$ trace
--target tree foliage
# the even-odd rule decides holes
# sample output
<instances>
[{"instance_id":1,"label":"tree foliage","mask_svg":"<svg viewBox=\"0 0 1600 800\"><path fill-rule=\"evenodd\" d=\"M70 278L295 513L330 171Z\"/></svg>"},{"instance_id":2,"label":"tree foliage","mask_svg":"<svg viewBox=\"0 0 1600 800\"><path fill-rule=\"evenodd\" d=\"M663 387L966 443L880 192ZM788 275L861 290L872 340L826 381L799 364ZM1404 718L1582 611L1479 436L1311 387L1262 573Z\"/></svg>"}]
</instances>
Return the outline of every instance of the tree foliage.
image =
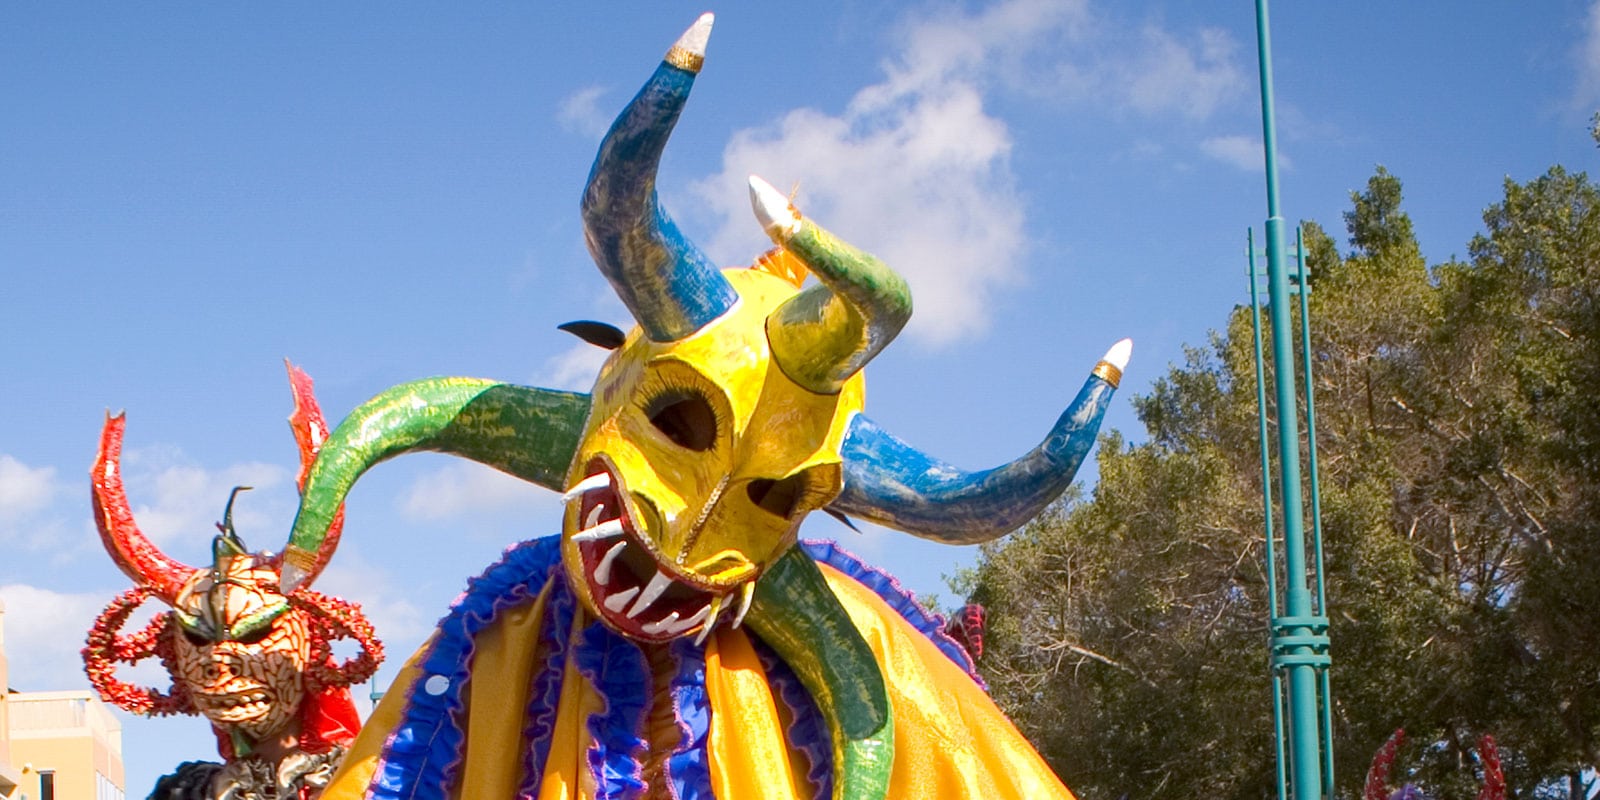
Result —
<instances>
[{"instance_id":1,"label":"tree foliage","mask_svg":"<svg viewBox=\"0 0 1600 800\"><path fill-rule=\"evenodd\" d=\"M1401 182L1380 166L1344 217L1351 249L1345 253L1316 224L1306 223L1323 524L1334 661L1335 756L1341 796L1356 797L1371 753L1399 726L1412 741L1399 762L1438 798L1476 796L1474 745L1484 731L1498 738L1515 797L1566 797L1569 781L1600 764L1600 266L1600 190L1584 176L1556 168L1525 185L1508 180L1464 262L1425 263L1402 203ZM1092 497L1070 496L1009 540L986 547L979 565L956 586L988 606L990 628L984 669L996 697L1067 781L1085 797L1270 797L1275 772L1267 653L1267 583L1253 341L1248 308L1236 308L1225 327L1133 401L1149 437L1135 446L1110 433L1098 453L1100 479Z\"/></svg>"}]
</instances>

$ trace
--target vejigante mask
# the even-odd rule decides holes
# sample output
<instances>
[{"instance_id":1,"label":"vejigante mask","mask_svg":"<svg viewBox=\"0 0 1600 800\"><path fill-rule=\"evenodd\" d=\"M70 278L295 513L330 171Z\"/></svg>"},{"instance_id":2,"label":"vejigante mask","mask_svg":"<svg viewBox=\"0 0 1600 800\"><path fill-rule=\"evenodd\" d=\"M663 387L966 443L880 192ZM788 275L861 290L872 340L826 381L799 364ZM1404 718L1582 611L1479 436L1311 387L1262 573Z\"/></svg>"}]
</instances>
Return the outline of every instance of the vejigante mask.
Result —
<instances>
[{"instance_id":1,"label":"vejigante mask","mask_svg":"<svg viewBox=\"0 0 1600 800\"><path fill-rule=\"evenodd\" d=\"M284 560L284 587L290 590L311 574L345 496L360 474L384 459L419 450L454 453L564 494L560 540L525 542L474 583L398 686L387 744L365 762L373 797L530 791L572 767L568 752L588 752L577 775L585 797L633 797L629 775L658 792L666 781L681 798L735 773L731 760L694 752L726 740L692 734L695 725L733 724L729 707L679 721L690 734L638 732L647 722L608 719L638 707L611 692L646 692L649 714L666 714L678 678L716 683L716 669L738 653L766 651L799 680L825 741L825 779L835 797L882 797L890 788L897 751L893 680L886 684L884 654L861 633L862 620L882 610L853 610L796 530L812 511L868 521L938 541L965 545L987 541L1021 526L1066 488L1089 449L1131 349L1126 340L1113 346L1039 445L1013 462L978 472L947 465L893 435L865 415L864 367L902 330L912 311L910 288L888 265L837 238L758 177L749 182L755 220L776 246L747 267L718 270L673 221L655 193L658 162L701 68L712 22L708 14L682 35L601 142L579 205L589 252L637 323L627 332L589 320L562 327L612 352L588 393L564 392L473 378L434 378L396 386L361 405L336 428L312 469ZM526 710L526 721L498 745L521 753L523 786L479 784L504 766L498 760L473 767L472 728L484 701L469 700L499 649L482 649L479 633L512 648L512 634L494 626L510 612L546 615L527 651L500 670L534 668L534 676L495 696ZM587 729L563 723L574 708L596 709ZM908 748L935 728L919 724L902 732ZM1024 767L1005 762L993 771L1035 774L1037 756ZM576 674L605 699L591 702L573 684ZM702 776L694 764L725 764ZM640 663L638 682L619 678Z\"/></svg>"},{"instance_id":2,"label":"vejigante mask","mask_svg":"<svg viewBox=\"0 0 1600 800\"><path fill-rule=\"evenodd\" d=\"M241 486L229 498L208 565L194 568L165 555L141 532L133 516L123 484L120 465L125 418L120 414L107 417L91 476L96 524L109 555L136 585L107 606L91 630L83 654L89 679L104 699L136 714L202 714L214 725L235 755L247 755L256 744L301 722L301 738L316 749L325 730L324 696L370 677L383 656L381 646L356 605L309 590L308 586L332 555L342 526L339 509L299 589L280 591L280 559L269 554L250 552L233 527L232 508ZM301 454L300 483L328 433L306 375L291 365L289 371L296 407L290 420ZM174 681L166 691L127 684L113 676L117 663L134 663L152 656L160 657ZM171 607L133 635L118 634L133 611L150 596ZM329 652L332 641L352 637L361 645L357 655L337 665ZM354 719L340 721L341 744L347 744L354 731Z\"/></svg>"}]
</instances>

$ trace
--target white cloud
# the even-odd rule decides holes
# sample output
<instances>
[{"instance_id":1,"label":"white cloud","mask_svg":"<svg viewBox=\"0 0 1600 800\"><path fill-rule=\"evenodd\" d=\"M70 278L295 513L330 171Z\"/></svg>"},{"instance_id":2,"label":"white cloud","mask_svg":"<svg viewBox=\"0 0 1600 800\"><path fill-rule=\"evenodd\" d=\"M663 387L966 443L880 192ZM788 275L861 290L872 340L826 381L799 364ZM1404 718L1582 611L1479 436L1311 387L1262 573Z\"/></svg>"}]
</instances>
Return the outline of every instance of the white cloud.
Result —
<instances>
[{"instance_id":1,"label":"white cloud","mask_svg":"<svg viewBox=\"0 0 1600 800\"><path fill-rule=\"evenodd\" d=\"M1584 37L1580 44L1577 55L1579 73L1577 82L1579 95L1577 101L1583 104L1592 104L1600 100L1600 0L1595 0L1590 5L1584 27Z\"/></svg>"},{"instance_id":2,"label":"white cloud","mask_svg":"<svg viewBox=\"0 0 1600 800\"><path fill-rule=\"evenodd\" d=\"M1153 115L1169 112L1176 112L1191 119L1206 119L1225 103L1238 95L1246 80L1235 64L1233 40L1224 32L1214 29L1201 29L1192 45L1181 41L1169 31L1147 25L1140 34L1141 44L1127 62L1118 65L1110 71L1114 80L1123 86L1130 107L1142 113Z\"/></svg>"},{"instance_id":3,"label":"white cloud","mask_svg":"<svg viewBox=\"0 0 1600 800\"><path fill-rule=\"evenodd\" d=\"M280 543L273 540L288 530L292 507L286 509L277 494L292 495L292 472L280 465L258 462L244 462L213 471L194 464L174 448L150 447L128 451L123 458L130 505L141 531L171 556L183 562L194 562L210 550L207 544L216 533L215 523L221 520L230 491L235 486L253 486L252 492L242 493L234 508L234 524L241 536L251 547L273 549ZM281 488L289 491L272 492Z\"/></svg>"},{"instance_id":4,"label":"white cloud","mask_svg":"<svg viewBox=\"0 0 1600 800\"><path fill-rule=\"evenodd\" d=\"M745 259L769 247L754 223L746 201L745 176L756 172L781 186L800 180L797 205L842 237L884 259L911 283L917 310L907 334L925 343L941 345L985 327L992 288L1015 281L1026 244L1021 206L1008 164L1011 139L1005 123L985 112L983 95L971 73L1003 43L1003 24L963 26L943 21L913 30L909 46L883 82L859 90L842 114L832 115L813 109L795 109L773 124L735 133L723 154L723 170L694 186L696 196L723 220L708 248L715 253L739 253Z\"/></svg>"},{"instance_id":5,"label":"white cloud","mask_svg":"<svg viewBox=\"0 0 1600 800\"><path fill-rule=\"evenodd\" d=\"M44 691L88 688L80 652L92 622L111 595L62 593L24 584L0 585L0 600L4 601L3 633L11 686L21 691Z\"/></svg>"},{"instance_id":6,"label":"white cloud","mask_svg":"<svg viewBox=\"0 0 1600 800\"><path fill-rule=\"evenodd\" d=\"M1000 78L1018 89L1036 82L1040 57L1057 61L1066 55L1055 46L1062 43L1083 44L1102 26L1089 11L1087 0L1012 0L998 3L975 14L945 13L911 21L903 30L903 51L886 65L886 89L871 87L861 93L870 99L880 93L899 94L935 88L955 78L975 79Z\"/></svg>"},{"instance_id":7,"label":"white cloud","mask_svg":"<svg viewBox=\"0 0 1600 800\"><path fill-rule=\"evenodd\" d=\"M468 513L489 513L536 501L548 495L548 491L520 479L474 462L456 461L420 477L405 491L401 509L411 518L419 520L436 520Z\"/></svg>"},{"instance_id":8,"label":"white cloud","mask_svg":"<svg viewBox=\"0 0 1600 800\"><path fill-rule=\"evenodd\" d=\"M1225 32L1207 29L1186 40L1151 24L1135 28L1092 13L1084 0L1010 0L971 14L944 14L912 21L902 30L900 51L885 63L883 80L860 89L839 114L801 107L768 124L734 133L724 151L721 171L692 186L695 202L719 219L707 248L716 260L744 261L770 246L754 223L746 201L745 176L758 173L783 188L798 181L797 206L842 237L884 259L910 282L917 311L906 333L925 344L939 345L979 332L986 326L995 289L1018 282L1030 242L1009 159L1012 140L1008 125L985 108L986 94L998 88L1026 92L1048 102L1094 102L1096 109L1203 119L1237 95L1245 83L1234 61L1235 46Z\"/></svg>"},{"instance_id":9,"label":"white cloud","mask_svg":"<svg viewBox=\"0 0 1600 800\"><path fill-rule=\"evenodd\" d=\"M51 512L53 504L65 494L55 468L46 466L32 467L8 455L0 455L0 552L8 551L48 557L55 564L83 550L76 546L68 524L57 514Z\"/></svg>"},{"instance_id":10,"label":"white cloud","mask_svg":"<svg viewBox=\"0 0 1600 800\"><path fill-rule=\"evenodd\" d=\"M604 87L592 86L578 90L562 100L557 112L557 119L564 128L573 133L598 140L608 129L612 120L612 111L601 108L598 101L607 91Z\"/></svg>"},{"instance_id":11,"label":"white cloud","mask_svg":"<svg viewBox=\"0 0 1600 800\"><path fill-rule=\"evenodd\" d=\"M0 523L16 520L32 515L49 506L59 488L54 467L30 467L11 456L0 454Z\"/></svg>"},{"instance_id":12,"label":"white cloud","mask_svg":"<svg viewBox=\"0 0 1600 800\"><path fill-rule=\"evenodd\" d=\"M157 446L125 450L121 463L131 510L141 531L168 555L186 564L204 561L231 488L239 484L257 489L242 496L234 514L237 529L249 545L275 549L292 516L295 498L289 469L273 464L246 462L211 471L194 464L177 448ZM54 467L30 467L7 455L0 455L0 545L59 566L101 552L86 497L65 491Z\"/></svg>"},{"instance_id":13,"label":"white cloud","mask_svg":"<svg viewBox=\"0 0 1600 800\"><path fill-rule=\"evenodd\" d=\"M569 391L588 392L593 386L599 370L611 351L585 343L580 343L559 354L548 359L533 383L538 386Z\"/></svg>"},{"instance_id":14,"label":"white cloud","mask_svg":"<svg viewBox=\"0 0 1600 800\"><path fill-rule=\"evenodd\" d=\"M1201 149L1207 156L1242 170L1261 173L1264 169L1261 141L1245 136L1231 135L1208 138L1201 143ZM1285 166L1286 159L1280 154L1278 158L1280 166Z\"/></svg>"},{"instance_id":15,"label":"white cloud","mask_svg":"<svg viewBox=\"0 0 1600 800\"><path fill-rule=\"evenodd\" d=\"M364 557L362 550L352 542L341 542L340 550L316 581L314 588L318 591L358 602L381 640L387 643L397 643L402 647L419 642L431 631L440 610L429 608L425 614L413 601L413 596L389 570L375 564L373 559ZM390 650L387 654L385 665L401 664L410 653ZM348 657L348 653L340 653L339 658Z\"/></svg>"}]
</instances>

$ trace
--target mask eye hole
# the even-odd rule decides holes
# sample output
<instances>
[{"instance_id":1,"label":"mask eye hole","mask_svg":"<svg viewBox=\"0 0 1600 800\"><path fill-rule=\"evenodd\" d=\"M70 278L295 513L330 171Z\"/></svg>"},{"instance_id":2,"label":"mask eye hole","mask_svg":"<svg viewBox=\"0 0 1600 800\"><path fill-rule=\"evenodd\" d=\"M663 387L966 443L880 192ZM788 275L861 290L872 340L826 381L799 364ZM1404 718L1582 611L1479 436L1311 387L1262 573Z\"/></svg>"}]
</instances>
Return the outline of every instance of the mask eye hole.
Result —
<instances>
[{"instance_id":1,"label":"mask eye hole","mask_svg":"<svg viewBox=\"0 0 1600 800\"><path fill-rule=\"evenodd\" d=\"M788 518L793 512L803 493L805 481L801 475L795 475L781 480L759 479L750 482L747 486L747 493L752 502L764 510L782 518Z\"/></svg>"},{"instance_id":2,"label":"mask eye hole","mask_svg":"<svg viewBox=\"0 0 1600 800\"><path fill-rule=\"evenodd\" d=\"M717 434L717 424L715 412L704 397L696 393L676 392L660 396L650 403L647 413L650 422L673 442L687 449L698 451L708 451L715 445Z\"/></svg>"},{"instance_id":3,"label":"mask eye hole","mask_svg":"<svg viewBox=\"0 0 1600 800\"><path fill-rule=\"evenodd\" d=\"M245 632L235 638L236 641L242 644L253 644L259 642L265 638L271 631L272 625L266 624Z\"/></svg>"}]
</instances>

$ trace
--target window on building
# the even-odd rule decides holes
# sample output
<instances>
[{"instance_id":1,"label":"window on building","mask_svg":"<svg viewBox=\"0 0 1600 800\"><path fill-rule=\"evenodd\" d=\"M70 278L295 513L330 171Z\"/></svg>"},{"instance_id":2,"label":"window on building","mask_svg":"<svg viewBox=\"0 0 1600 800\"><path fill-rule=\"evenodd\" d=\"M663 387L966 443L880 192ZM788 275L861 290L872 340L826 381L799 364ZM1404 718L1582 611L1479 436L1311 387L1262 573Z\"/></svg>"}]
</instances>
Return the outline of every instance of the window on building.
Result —
<instances>
[{"instance_id":1,"label":"window on building","mask_svg":"<svg viewBox=\"0 0 1600 800\"><path fill-rule=\"evenodd\" d=\"M40 800L55 800L54 774L54 770L42 770L39 774Z\"/></svg>"}]
</instances>

